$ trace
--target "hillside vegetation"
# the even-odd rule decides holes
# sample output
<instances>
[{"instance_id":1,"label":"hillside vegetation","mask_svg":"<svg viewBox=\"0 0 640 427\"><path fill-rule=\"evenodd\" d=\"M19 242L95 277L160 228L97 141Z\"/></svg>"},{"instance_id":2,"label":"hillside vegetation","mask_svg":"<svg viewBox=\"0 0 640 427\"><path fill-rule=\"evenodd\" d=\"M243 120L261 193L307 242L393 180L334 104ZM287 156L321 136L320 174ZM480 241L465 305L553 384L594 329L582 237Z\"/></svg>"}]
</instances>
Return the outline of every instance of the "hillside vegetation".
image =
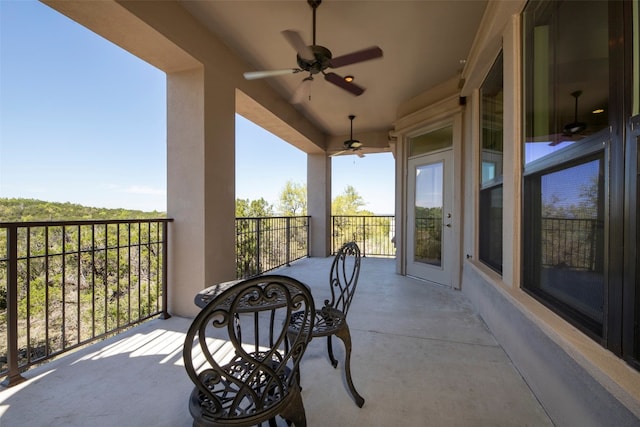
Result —
<instances>
[{"instance_id":1,"label":"hillside vegetation","mask_svg":"<svg viewBox=\"0 0 640 427\"><path fill-rule=\"evenodd\" d=\"M146 212L138 210L116 209L89 207L77 204L69 203L51 202L33 199L17 198L0 198L0 222L57 221L80 220L102 220L125 219L150 219L165 218L167 213L158 211Z\"/></svg>"}]
</instances>

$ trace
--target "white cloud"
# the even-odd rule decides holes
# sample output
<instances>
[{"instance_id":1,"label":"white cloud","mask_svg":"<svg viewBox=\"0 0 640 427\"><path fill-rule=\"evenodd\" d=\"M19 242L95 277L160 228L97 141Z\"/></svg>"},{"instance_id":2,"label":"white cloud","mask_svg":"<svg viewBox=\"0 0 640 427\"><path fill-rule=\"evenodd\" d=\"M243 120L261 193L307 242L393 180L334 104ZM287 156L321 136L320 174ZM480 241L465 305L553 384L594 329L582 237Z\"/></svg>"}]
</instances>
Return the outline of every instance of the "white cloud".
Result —
<instances>
[{"instance_id":1,"label":"white cloud","mask_svg":"<svg viewBox=\"0 0 640 427\"><path fill-rule=\"evenodd\" d=\"M132 185L123 190L124 192L134 194L158 195L165 195L165 190L161 189L154 188L147 186L136 185Z\"/></svg>"}]
</instances>

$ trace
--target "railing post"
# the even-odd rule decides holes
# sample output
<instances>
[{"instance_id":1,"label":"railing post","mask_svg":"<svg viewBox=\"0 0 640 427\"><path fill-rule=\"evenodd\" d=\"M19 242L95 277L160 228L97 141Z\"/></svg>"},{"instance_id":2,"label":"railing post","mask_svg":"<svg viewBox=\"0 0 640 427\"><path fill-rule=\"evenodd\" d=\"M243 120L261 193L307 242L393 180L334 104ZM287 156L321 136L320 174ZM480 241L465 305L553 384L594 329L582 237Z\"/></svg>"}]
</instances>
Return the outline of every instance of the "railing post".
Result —
<instances>
[{"instance_id":1,"label":"railing post","mask_svg":"<svg viewBox=\"0 0 640 427\"><path fill-rule=\"evenodd\" d=\"M18 292L17 261L18 255L17 244L18 240L17 225L10 225L7 230L7 255L8 259L7 268L7 293L6 297L7 305L7 356L8 374L2 385L9 387L25 381L24 377L20 375L18 363Z\"/></svg>"},{"instance_id":2,"label":"railing post","mask_svg":"<svg viewBox=\"0 0 640 427\"><path fill-rule=\"evenodd\" d=\"M167 319L171 317L168 311L168 282L167 284L168 276L168 222L162 222L162 261L162 293L163 291L162 300L162 306L163 304L161 319Z\"/></svg>"},{"instance_id":3,"label":"railing post","mask_svg":"<svg viewBox=\"0 0 640 427\"><path fill-rule=\"evenodd\" d=\"M291 217L286 217L286 265L290 267L291 251L290 253L291 245L291 225L290 221Z\"/></svg>"},{"instance_id":4,"label":"railing post","mask_svg":"<svg viewBox=\"0 0 640 427\"><path fill-rule=\"evenodd\" d=\"M363 236L362 249L362 256L365 257L366 257L366 216L362 216L362 226L363 230L362 234Z\"/></svg>"},{"instance_id":5,"label":"railing post","mask_svg":"<svg viewBox=\"0 0 640 427\"><path fill-rule=\"evenodd\" d=\"M261 261L261 228L262 218L257 218L256 221L257 224L256 227L256 272L252 274L259 274L262 272Z\"/></svg>"},{"instance_id":6,"label":"railing post","mask_svg":"<svg viewBox=\"0 0 640 427\"><path fill-rule=\"evenodd\" d=\"M310 228L311 216L307 216L306 219L306 248L307 246L306 256L309 257L310 253Z\"/></svg>"},{"instance_id":7,"label":"railing post","mask_svg":"<svg viewBox=\"0 0 640 427\"><path fill-rule=\"evenodd\" d=\"M335 246L336 225L336 216L332 215L331 218L331 236L330 240L331 250L331 254L334 254L335 252L334 248Z\"/></svg>"}]
</instances>

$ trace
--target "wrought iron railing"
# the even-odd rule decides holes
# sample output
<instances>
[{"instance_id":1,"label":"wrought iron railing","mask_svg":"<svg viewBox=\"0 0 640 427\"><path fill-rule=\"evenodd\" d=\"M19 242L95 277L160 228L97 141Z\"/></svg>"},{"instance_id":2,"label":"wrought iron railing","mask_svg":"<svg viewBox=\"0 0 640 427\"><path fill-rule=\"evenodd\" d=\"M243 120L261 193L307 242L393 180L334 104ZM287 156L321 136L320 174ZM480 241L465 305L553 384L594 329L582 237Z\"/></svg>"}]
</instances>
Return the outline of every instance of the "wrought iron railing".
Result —
<instances>
[{"instance_id":1,"label":"wrought iron railing","mask_svg":"<svg viewBox=\"0 0 640 427\"><path fill-rule=\"evenodd\" d=\"M363 256L395 257L395 216L391 215L377 215L373 216L355 215L334 215L332 218L332 252L336 253L343 244L349 241L355 241L359 246Z\"/></svg>"},{"instance_id":2,"label":"wrought iron railing","mask_svg":"<svg viewBox=\"0 0 640 427\"><path fill-rule=\"evenodd\" d=\"M5 383L12 385L22 380L20 373L24 369L75 348L110 335L155 316L167 317L167 235L169 218L146 220L102 220L78 221L0 223L0 374L8 375Z\"/></svg>"},{"instance_id":3,"label":"wrought iron railing","mask_svg":"<svg viewBox=\"0 0 640 427\"><path fill-rule=\"evenodd\" d=\"M586 271L602 271L603 254L598 253L598 248L602 247L603 231L603 221L592 219L553 218L543 216L541 232L541 249L542 265L549 267L560 267Z\"/></svg>"},{"instance_id":4,"label":"wrought iron railing","mask_svg":"<svg viewBox=\"0 0 640 427\"><path fill-rule=\"evenodd\" d=\"M292 217L246 217L236 218L236 278L248 278L291 263L291 262L309 255L309 216L296 216Z\"/></svg>"},{"instance_id":5,"label":"wrought iron railing","mask_svg":"<svg viewBox=\"0 0 640 427\"><path fill-rule=\"evenodd\" d=\"M91 342L104 338L155 316L169 317L167 310L167 237L169 219L138 220L104 220L0 223L0 375L6 375L5 384L12 385L22 381L21 372L34 365ZM236 249L237 277L242 278L264 273L309 255L309 216L283 217L236 218ZM357 241L364 256L395 256L394 232L395 221L393 216L332 216L332 242L334 253L345 241Z\"/></svg>"}]
</instances>

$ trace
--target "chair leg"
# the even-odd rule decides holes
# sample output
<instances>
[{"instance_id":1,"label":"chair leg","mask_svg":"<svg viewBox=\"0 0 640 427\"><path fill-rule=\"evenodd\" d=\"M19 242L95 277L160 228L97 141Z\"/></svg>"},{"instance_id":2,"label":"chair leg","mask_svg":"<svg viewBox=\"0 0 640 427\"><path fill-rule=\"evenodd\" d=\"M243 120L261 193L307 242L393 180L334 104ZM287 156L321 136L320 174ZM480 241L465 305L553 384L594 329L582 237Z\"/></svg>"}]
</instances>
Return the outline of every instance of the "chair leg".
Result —
<instances>
[{"instance_id":1,"label":"chair leg","mask_svg":"<svg viewBox=\"0 0 640 427\"><path fill-rule=\"evenodd\" d=\"M364 403L364 399L356 390L352 380L350 367L351 347L351 339L350 332L348 327L349 326L345 324L343 328L339 329L336 333L336 336L342 340L345 347L345 372L347 384L352 395L358 407L362 407Z\"/></svg>"},{"instance_id":2,"label":"chair leg","mask_svg":"<svg viewBox=\"0 0 640 427\"><path fill-rule=\"evenodd\" d=\"M281 412L280 415L286 420L288 425L292 423L297 427L306 427L306 417L302 397L299 389L295 391L291 390L293 394L289 403Z\"/></svg>"},{"instance_id":3,"label":"chair leg","mask_svg":"<svg viewBox=\"0 0 640 427\"><path fill-rule=\"evenodd\" d=\"M332 365L335 369L337 366L338 362L335 358L333 352L331 335L327 335L327 346L329 358Z\"/></svg>"}]
</instances>

